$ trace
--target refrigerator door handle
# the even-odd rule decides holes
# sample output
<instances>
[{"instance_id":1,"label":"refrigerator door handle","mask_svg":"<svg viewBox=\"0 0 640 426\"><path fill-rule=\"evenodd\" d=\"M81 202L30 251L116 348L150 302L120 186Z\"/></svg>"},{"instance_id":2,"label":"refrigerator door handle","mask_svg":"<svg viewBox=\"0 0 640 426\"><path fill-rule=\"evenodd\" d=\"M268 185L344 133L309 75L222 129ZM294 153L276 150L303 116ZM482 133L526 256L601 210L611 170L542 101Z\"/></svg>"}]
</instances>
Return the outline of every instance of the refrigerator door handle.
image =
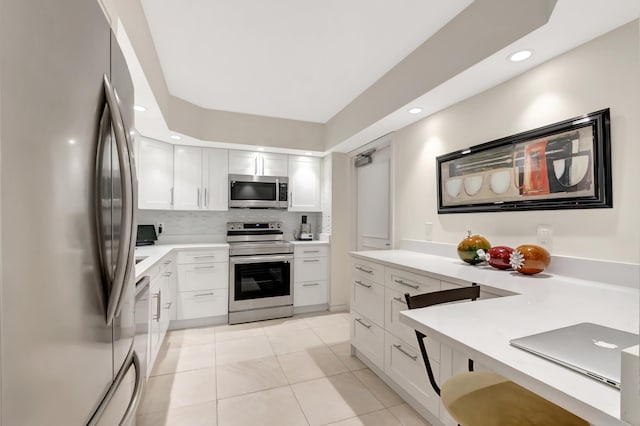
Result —
<instances>
[{"instance_id":1,"label":"refrigerator door handle","mask_svg":"<svg viewBox=\"0 0 640 426\"><path fill-rule=\"evenodd\" d=\"M120 180L122 194L120 238L113 279L107 305L106 325L111 325L119 310L120 301L129 273L130 275L131 242L133 234L133 199L132 176L130 155L124 123L119 109L118 102L115 92L106 74L103 78L106 100L111 119L111 125L114 131L119 167L122 175ZM104 269L109 265L102 264Z\"/></svg>"},{"instance_id":2,"label":"refrigerator door handle","mask_svg":"<svg viewBox=\"0 0 640 426\"><path fill-rule=\"evenodd\" d=\"M134 350L132 360L136 373L136 379L133 394L122 420L121 425L128 425L132 418L135 414L139 405L143 387L143 382L144 378L142 374L139 358Z\"/></svg>"},{"instance_id":3,"label":"refrigerator door handle","mask_svg":"<svg viewBox=\"0 0 640 426\"><path fill-rule=\"evenodd\" d=\"M142 374L140 362L136 352L132 351L129 356L100 405L87 424L87 426L96 426L100 425L100 421L115 395L132 365L134 367L136 376L131 398L119 424L121 426L128 426L138 407L144 384L144 378Z\"/></svg>"}]
</instances>

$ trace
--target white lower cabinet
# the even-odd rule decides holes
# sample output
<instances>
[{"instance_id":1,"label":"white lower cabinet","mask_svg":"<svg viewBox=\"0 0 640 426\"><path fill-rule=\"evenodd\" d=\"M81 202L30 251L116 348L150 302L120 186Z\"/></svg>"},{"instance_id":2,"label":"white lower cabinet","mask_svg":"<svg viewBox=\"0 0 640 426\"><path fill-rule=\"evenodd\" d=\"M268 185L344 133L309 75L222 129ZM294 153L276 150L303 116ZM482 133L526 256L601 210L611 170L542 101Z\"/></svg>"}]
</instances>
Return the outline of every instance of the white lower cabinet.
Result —
<instances>
[{"instance_id":1,"label":"white lower cabinet","mask_svg":"<svg viewBox=\"0 0 640 426\"><path fill-rule=\"evenodd\" d=\"M429 412L446 425L453 425L457 424L449 415L429 382L428 375L420 352L415 330L400 322L400 312L408 309L405 299L405 293L413 295L453 288L472 284L456 280L444 281L426 274L420 274L358 258L353 258L351 264L350 302L351 314L351 344L358 352L382 371L385 380L392 381ZM436 381L439 385L454 374L467 371L468 361L466 357L434 339L427 337L424 342ZM506 294L497 294L495 289L481 287L481 298L499 297ZM476 363L475 370L486 369Z\"/></svg>"},{"instance_id":2,"label":"white lower cabinet","mask_svg":"<svg viewBox=\"0 0 640 426\"><path fill-rule=\"evenodd\" d=\"M388 332L385 332L385 358L384 371L390 377L414 398L428 409L432 413L437 417L440 410L440 401L439 397L435 392L429 382L424 363L419 350L415 345L411 345ZM439 382L440 372L440 363L430 357L430 362L437 382Z\"/></svg>"},{"instance_id":3,"label":"white lower cabinet","mask_svg":"<svg viewBox=\"0 0 640 426\"><path fill-rule=\"evenodd\" d=\"M356 311L352 309L350 314L351 326L351 344L355 347L381 370L384 368L384 329Z\"/></svg>"},{"instance_id":4,"label":"white lower cabinet","mask_svg":"<svg viewBox=\"0 0 640 426\"><path fill-rule=\"evenodd\" d=\"M294 247L294 288L293 292L294 300L294 307L313 306L326 306L328 302L328 247L325 245L317 245L305 244Z\"/></svg>"},{"instance_id":5,"label":"white lower cabinet","mask_svg":"<svg viewBox=\"0 0 640 426\"><path fill-rule=\"evenodd\" d=\"M177 314L179 319L186 320L214 316L226 315L228 312L228 289L211 289L213 290L195 291L182 291L178 293L178 310Z\"/></svg>"},{"instance_id":6,"label":"white lower cabinet","mask_svg":"<svg viewBox=\"0 0 640 426\"><path fill-rule=\"evenodd\" d=\"M190 320L202 318L223 316L228 314L229 265L228 260L228 250L190 250L178 252L178 263L177 320Z\"/></svg>"}]
</instances>

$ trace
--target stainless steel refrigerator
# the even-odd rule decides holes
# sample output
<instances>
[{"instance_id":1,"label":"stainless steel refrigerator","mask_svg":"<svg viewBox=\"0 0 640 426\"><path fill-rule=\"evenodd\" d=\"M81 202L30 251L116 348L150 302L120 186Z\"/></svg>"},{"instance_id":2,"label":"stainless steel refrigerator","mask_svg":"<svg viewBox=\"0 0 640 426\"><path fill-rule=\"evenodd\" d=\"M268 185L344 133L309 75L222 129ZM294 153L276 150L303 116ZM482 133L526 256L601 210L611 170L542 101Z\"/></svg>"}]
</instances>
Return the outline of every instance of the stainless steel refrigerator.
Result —
<instances>
[{"instance_id":1,"label":"stainless steel refrigerator","mask_svg":"<svg viewBox=\"0 0 640 426\"><path fill-rule=\"evenodd\" d=\"M0 300L1 426L131 424L144 382L132 344L135 332L134 309L134 266L136 183L130 132L133 128L133 86L124 58L96 0L0 0Z\"/></svg>"}]
</instances>

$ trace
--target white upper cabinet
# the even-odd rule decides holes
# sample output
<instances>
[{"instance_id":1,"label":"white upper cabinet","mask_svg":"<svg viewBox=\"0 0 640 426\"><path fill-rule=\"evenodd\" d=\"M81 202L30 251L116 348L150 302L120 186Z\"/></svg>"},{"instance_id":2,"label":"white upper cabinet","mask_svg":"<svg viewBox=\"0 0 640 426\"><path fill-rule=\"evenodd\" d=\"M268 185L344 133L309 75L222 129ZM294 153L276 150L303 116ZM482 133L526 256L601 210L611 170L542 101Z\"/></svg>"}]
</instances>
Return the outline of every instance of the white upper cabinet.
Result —
<instances>
[{"instance_id":1,"label":"white upper cabinet","mask_svg":"<svg viewBox=\"0 0 640 426\"><path fill-rule=\"evenodd\" d=\"M174 208L181 210L228 210L228 151L223 149L204 148L187 146L175 146Z\"/></svg>"},{"instance_id":2,"label":"white upper cabinet","mask_svg":"<svg viewBox=\"0 0 640 426\"><path fill-rule=\"evenodd\" d=\"M203 196L204 197L202 185L202 148L187 146L175 146L174 151L174 209L183 210L197 210L201 208Z\"/></svg>"},{"instance_id":3,"label":"white upper cabinet","mask_svg":"<svg viewBox=\"0 0 640 426\"><path fill-rule=\"evenodd\" d=\"M231 150L229 153L229 165L228 174L234 174L268 176L287 176L287 154L262 153L247 151L237 151Z\"/></svg>"},{"instance_id":4,"label":"white upper cabinet","mask_svg":"<svg viewBox=\"0 0 640 426\"><path fill-rule=\"evenodd\" d=\"M261 153L259 157L259 163L261 170L259 175L266 176L288 176L287 163L287 154Z\"/></svg>"},{"instance_id":5,"label":"white upper cabinet","mask_svg":"<svg viewBox=\"0 0 640 426\"><path fill-rule=\"evenodd\" d=\"M141 209L172 209L173 168L174 158L172 144L148 139L140 138L136 141L138 145L136 162L138 167L138 182L139 186L138 207Z\"/></svg>"},{"instance_id":6,"label":"white upper cabinet","mask_svg":"<svg viewBox=\"0 0 640 426\"><path fill-rule=\"evenodd\" d=\"M228 150L220 149L202 148L203 172L202 176L204 191L203 208L207 210L228 210L228 191L229 187L228 180Z\"/></svg>"},{"instance_id":7,"label":"white upper cabinet","mask_svg":"<svg viewBox=\"0 0 640 426\"><path fill-rule=\"evenodd\" d=\"M316 157L298 156L289 156L288 166L289 176L289 196L290 198L289 211L312 212L316 212L321 211L320 181L321 175L320 158Z\"/></svg>"}]
</instances>

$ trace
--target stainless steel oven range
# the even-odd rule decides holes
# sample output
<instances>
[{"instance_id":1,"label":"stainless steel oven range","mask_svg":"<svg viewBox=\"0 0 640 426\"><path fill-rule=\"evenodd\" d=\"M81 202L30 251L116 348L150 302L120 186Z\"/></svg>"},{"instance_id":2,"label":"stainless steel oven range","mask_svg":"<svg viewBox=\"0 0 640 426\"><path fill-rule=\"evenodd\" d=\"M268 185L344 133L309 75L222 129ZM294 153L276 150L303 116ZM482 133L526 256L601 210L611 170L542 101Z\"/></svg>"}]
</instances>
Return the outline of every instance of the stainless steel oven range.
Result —
<instances>
[{"instance_id":1,"label":"stainless steel oven range","mask_svg":"<svg viewBox=\"0 0 640 426\"><path fill-rule=\"evenodd\" d=\"M231 222L227 224L227 241L230 245L229 323L234 324L274 318L288 317L293 315L293 244L283 240L282 224L278 222L250 223Z\"/></svg>"}]
</instances>

